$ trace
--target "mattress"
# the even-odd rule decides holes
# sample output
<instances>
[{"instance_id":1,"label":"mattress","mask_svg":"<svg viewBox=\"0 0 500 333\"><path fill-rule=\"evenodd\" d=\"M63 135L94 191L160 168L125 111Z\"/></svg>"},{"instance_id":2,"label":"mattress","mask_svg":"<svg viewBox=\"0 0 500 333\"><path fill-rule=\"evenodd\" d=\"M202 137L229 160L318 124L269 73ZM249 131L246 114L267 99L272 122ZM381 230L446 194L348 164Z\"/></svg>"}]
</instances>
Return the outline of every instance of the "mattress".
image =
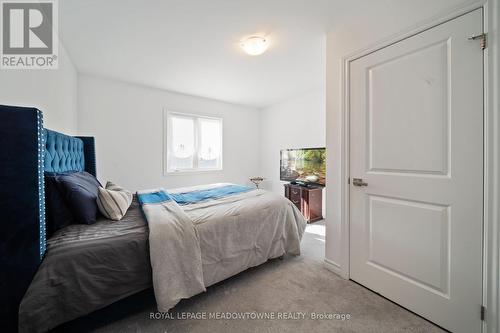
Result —
<instances>
[{"instance_id":1,"label":"mattress","mask_svg":"<svg viewBox=\"0 0 500 333\"><path fill-rule=\"evenodd\" d=\"M56 232L47 242L47 250L46 255L21 304L19 314L19 327L21 332L46 331L60 324L97 310L135 293L151 287L151 268L149 256L148 229L135 196L133 202L123 219L117 222L100 217L94 225L71 225Z\"/></svg>"}]
</instances>

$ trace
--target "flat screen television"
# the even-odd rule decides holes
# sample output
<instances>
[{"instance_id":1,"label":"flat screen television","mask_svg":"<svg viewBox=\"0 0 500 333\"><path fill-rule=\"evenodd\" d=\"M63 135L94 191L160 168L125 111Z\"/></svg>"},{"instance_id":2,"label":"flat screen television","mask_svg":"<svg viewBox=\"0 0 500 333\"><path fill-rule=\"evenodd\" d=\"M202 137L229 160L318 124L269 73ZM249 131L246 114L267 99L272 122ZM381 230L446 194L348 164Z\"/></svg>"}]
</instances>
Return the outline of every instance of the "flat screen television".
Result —
<instances>
[{"instance_id":1,"label":"flat screen television","mask_svg":"<svg viewBox=\"0 0 500 333\"><path fill-rule=\"evenodd\" d=\"M301 149L287 149L281 150L280 167L280 179L283 181L289 181L304 184L311 184L325 186L326 182L326 148L303 148Z\"/></svg>"}]
</instances>

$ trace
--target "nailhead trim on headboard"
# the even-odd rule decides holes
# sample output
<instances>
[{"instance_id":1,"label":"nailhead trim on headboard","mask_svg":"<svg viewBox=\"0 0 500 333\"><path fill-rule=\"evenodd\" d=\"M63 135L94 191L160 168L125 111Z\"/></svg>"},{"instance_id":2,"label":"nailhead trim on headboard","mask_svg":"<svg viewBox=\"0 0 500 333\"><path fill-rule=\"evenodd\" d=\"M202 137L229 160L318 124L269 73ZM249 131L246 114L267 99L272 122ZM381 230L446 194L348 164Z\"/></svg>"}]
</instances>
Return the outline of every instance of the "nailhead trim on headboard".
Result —
<instances>
[{"instance_id":1,"label":"nailhead trim on headboard","mask_svg":"<svg viewBox=\"0 0 500 333\"><path fill-rule=\"evenodd\" d=\"M46 247L46 232L45 209L45 193L44 170L45 148L45 132L43 126L43 115L41 111L37 109L37 121L38 133L37 137L38 141L38 187L39 209L39 220L40 244L40 260L42 260L45 253Z\"/></svg>"}]
</instances>

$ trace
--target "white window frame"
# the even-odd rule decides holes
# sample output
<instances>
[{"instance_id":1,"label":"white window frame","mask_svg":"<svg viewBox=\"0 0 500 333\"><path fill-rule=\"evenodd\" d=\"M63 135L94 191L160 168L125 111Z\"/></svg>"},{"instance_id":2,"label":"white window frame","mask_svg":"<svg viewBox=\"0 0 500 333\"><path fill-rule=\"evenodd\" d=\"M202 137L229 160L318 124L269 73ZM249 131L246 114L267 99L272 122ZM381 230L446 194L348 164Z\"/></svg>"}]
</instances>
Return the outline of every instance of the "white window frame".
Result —
<instances>
[{"instance_id":1,"label":"white window frame","mask_svg":"<svg viewBox=\"0 0 500 333\"><path fill-rule=\"evenodd\" d=\"M163 169L164 175L185 174L202 173L222 171L223 169L223 137L224 133L223 126L223 118L198 114L174 111L166 109L165 108L163 116L164 119L163 124ZM170 144L169 144L172 131L171 117L175 115L194 119L194 127L195 143L193 161L193 168L187 169L172 169L169 165ZM221 139L220 166L216 168L198 168L200 140L199 135L199 120L201 119L216 120L220 122L221 130Z\"/></svg>"}]
</instances>

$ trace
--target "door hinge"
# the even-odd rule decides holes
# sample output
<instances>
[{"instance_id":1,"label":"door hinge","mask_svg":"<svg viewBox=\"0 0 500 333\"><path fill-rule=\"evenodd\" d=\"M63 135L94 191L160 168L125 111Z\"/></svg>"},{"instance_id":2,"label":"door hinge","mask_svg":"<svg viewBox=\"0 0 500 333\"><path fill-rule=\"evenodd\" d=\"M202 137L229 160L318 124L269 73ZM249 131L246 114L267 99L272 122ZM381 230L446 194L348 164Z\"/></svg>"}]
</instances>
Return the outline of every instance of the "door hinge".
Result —
<instances>
[{"instance_id":1,"label":"door hinge","mask_svg":"<svg viewBox=\"0 0 500 333\"><path fill-rule=\"evenodd\" d=\"M486 311L486 310L485 306L481 306L480 315L481 313L481 320L484 321L485 321Z\"/></svg>"},{"instance_id":2,"label":"door hinge","mask_svg":"<svg viewBox=\"0 0 500 333\"><path fill-rule=\"evenodd\" d=\"M482 50L486 49L487 45L487 33L480 33L482 34L474 35L468 38L468 40L480 40L480 46Z\"/></svg>"}]
</instances>

